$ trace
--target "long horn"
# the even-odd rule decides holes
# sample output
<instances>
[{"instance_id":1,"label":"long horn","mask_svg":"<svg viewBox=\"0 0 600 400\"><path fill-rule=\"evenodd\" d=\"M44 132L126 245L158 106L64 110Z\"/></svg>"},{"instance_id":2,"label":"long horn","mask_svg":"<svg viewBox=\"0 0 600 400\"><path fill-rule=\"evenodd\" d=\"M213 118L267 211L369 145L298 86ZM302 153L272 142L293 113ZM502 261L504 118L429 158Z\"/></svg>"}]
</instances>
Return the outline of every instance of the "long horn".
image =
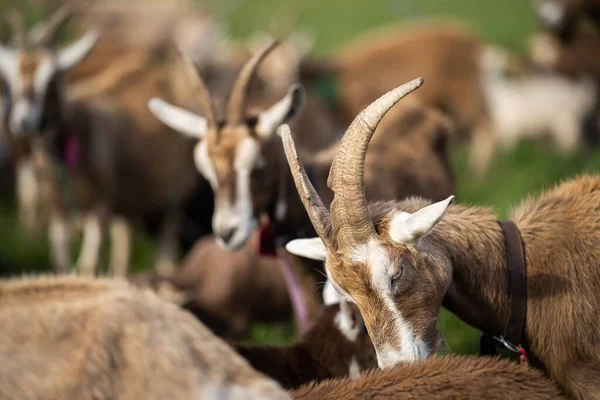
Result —
<instances>
[{"instance_id":1,"label":"long horn","mask_svg":"<svg viewBox=\"0 0 600 400\"><path fill-rule=\"evenodd\" d=\"M48 21L44 23L33 32L31 34L31 38L32 42L40 46L47 46L52 42L61 28L69 21L81 4L81 2L75 3L71 2L62 6L57 10L53 14Z\"/></svg>"},{"instance_id":2,"label":"long horn","mask_svg":"<svg viewBox=\"0 0 600 400\"><path fill-rule=\"evenodd\" d=\"M264 48L253 55L246 63L241 70L234 84L228 104L227 111L227 123L232 126L240 124L243 120L247 97L247 93L250 82L259 64L280 42L276 40L273 40Z\"/></svg>"},{"instance_id":3,"label":"long horn","mask_svg":"<svg viewBox=\"0 0 600 400\"><path fill-rule=\"evenodd\" d=\"M4 17L6 23L12 31L13 37L15 43L18 47L22 47L26 46L27 42L27 35L25 27L21 13L15 9L11 9L7 11Z\"/></svg>"},{"instance_id":4,"label":"long horn","mask_svg":"<svg viewBox=\"0 0 600 400\"><path fill-rule=\"evenodd\" d=\"M215 106L207 87L201 75L197 70L190 59L179 48L179 54L183 65L184 71L189 81L192 85L192 90L198 97L202 110L207 121L208 128L217 128L217 114Z\"/></svg>"},{"instance_id":5,"label":"long horn","mask_svg":"<svg viewBox=\"0 0 600 400\"><path fill-rule=\"evenodd\" d=\"M278 128L278 133L282 139L285 153L298 193L318 236L322 239L326 247L331 246L331 238L332 232L329 212L311 183L303 166L299 160L289 126L286 123Z\"/></svg>"},{"instance_id":6,"label":"long horn","mask_svg":"<svg viewBox=\"0 0 600 400\"><path fill-rule=\"evenodd\" d=\"M371 104L355 118L345 133L331 167L327 184L334 193L334 198L331 204L332 222L337 232L339 229L338 243L341 248L358 244L364 244L375 235L375 229L368 212L364 186L364 166L368 145L377 126L388 111L401 99L421 86L424 82L422 78L418 78L387 93Z\"/></svg>"}]
</instances>

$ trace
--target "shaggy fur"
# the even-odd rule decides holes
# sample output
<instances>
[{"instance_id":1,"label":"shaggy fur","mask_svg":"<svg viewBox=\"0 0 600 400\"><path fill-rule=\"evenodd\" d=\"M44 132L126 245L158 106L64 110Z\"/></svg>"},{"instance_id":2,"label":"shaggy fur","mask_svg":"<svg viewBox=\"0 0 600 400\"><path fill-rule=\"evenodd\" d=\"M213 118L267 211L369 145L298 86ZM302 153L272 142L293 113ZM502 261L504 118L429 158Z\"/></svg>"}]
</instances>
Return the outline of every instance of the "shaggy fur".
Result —
<instances>
[{"instance_id":1,"label":"shaggy fur","mask_svg":"<svg viewBox=\"0 0 600 400\"><path fill-rule=\"evenodd\" d=\"M261 398L288 398L278 385L252 370L244 361L192 317L149 293L135 290L123 282L65 277L14 280L0 283L0 318L3 328L3 339L0 344L0 398L5 399L120 399Z\"/></svg>"},{"instance_id":2,"label":"shaggy fur","mask_svg":"<svg viewBox=\"0 0 600 400\"><path fill-rule=\"evenodd\" d=\"M496 400L513 399L557 399L562 398L556 386L539 372L533 369L526 369L509 361L494 358L454 357L443 357L399 365L393 369L372 371L356 379L331 380L321 383L312 383L291 393L295 399L313 399L317 400L342 399L484 399Z\"/></svg>"},{"instance_id":3,"label":"shaggy fur","mask_svg":"<svg viewBox=\"0 0 600 400\"><path fill-rule=\"evenodd\" d=\"M374 368L377 366L375 353L358 311L354 315L354 306L348 305L353 310L342 315L345 311L338 304L326 307L317 319L312 327L298 343L286 347L264 346L247 346L239 345L235 346L236 351L250 363L257 371L261 372L274 379L287 389L294 389L311 382L318 382L326 379L341 378ZM341 329L351 330L356 333L356 337L351 340ZM345 318L348 324L343 326L340 318Z\"/></svg>"}]
</instances>

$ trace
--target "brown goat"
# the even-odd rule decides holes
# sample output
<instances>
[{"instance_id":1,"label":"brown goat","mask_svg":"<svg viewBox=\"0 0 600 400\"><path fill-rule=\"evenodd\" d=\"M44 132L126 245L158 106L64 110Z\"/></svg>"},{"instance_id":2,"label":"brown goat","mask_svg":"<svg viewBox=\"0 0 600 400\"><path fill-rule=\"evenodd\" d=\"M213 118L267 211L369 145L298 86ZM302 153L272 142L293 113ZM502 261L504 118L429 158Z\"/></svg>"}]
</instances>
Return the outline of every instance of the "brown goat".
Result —
<instances>
[{"instance_id":1,"label":"brown goat","mask_svg":"<svg viewBox=\"0 0 600 400\"><path fill-rule=\"evenodd\" d=\"M491 129L484 90L480 81L482 70L480 59L484 46L479 38L459 25L446 23L437 23L414 26L390 27L367 34L347 45L338 52L332 68L339 94L339 100L349 121L379 96L397 86L399 82L407 81L415 76L424 76L430 84L415 96L425 104L434 107L448 114L457 122L458 141L470 137L473 141L471 159L472 165L476 172L484 174L490 161L489 140Z\"/></svg>"},{"instance_id":2,"label":"brown goat","mask_svg":"<svg viewBox=\"0 0 600 400\"><path fill-rule=\"evenodd\" d=\"M509 282L505 238L495 216L487 209L450 205L455 197L433 204L417 198L396 202L379 202L368 206L364 191L363 171L368 144L376 127L388 110L404 96L421 86L424 80L418 79L387 93L358 115L345 134L331 169L328 183L334 194L330 214L311 184L296 156L289 129L281 128L287 157L299 192L319 238L293 241L286 247L293 253L325 261L325 269L333 285L344 297L358 306L377 352L379 367L389 368L401 362L428 358L440 336L436 323L442 304L468 323L486 332L501 333L509 314ZM600 298L600 207L600 177L584 176L562 184L537 198L528 199L511 214L521 233L527 266L527 315L522 344L534 362L542 365L570 396L579 399L600 397L600 386L596 378L600 372L600 332L596 304Z\"/></svg>"},{"instance_id":3,"label":"brown goat","mask_svg":"<svg viewBox=\"0 0 600 400\"><path fill-rule=\"evenodd\" d=\"M390 112L378 127L378 132L372 141L365 165L365 188L369 198L380 200L391 200L416 195L436 201L446 198L454 192L454 181L450 158L450 144L454 128L452 123L439 112L412 99L407 99L406 103ZM313 164L316 176L315 185L325 204L330 205L333 194L326 188L327 177L332 162L339 147L339 142L314 157Z\"/></svg>"},{"instance_id":4,"label":"brown goat","mask_svg":"<svg viewBox=\"0 0 600 400\"><path fill-rule=\"evenodd\" d=\"M541 33L534 35L530 41L529 48L530 57L536 64L549 70L570 76L579 77L590 77L600 83L600 56L596 50L600 47L600 34L595 32L581 32L574 37L568 44L564 44L547 33Z\"/></svg>"},{"instance_id":5,"label":"brown goat","mask_svg":"<svg viewBox=\"0 0 600 400\"><path fill-rule=\"evenodd\" d=\"M563 398L555 384L543 376L541 372L533 369L526 369L510 361L487 357L478 358L472 357L448 357L432 358L423 361L406 363L384 371L377 370L368 372L357 379L342 379L310 384L292 392L292 398L321 400L354 399L474 399L502 400L507 399L521 400L538 399L543 400Z\"/></svg>"},{"instance_id":6,"label":"brown goat","mask_svg":"<svg viewBox=\"0 0 600 400\"><path fill-rule=\"evenodd\" d=\"M355 306L342 301L341 303L327 306L299 342L290 346L252 346L236 345L235 349L243 357L258 371L263 373L280 383L286 389L294 389L311 382L317 382L327 379L350 377L356 378L364 371L377 367L375 352L358 311Z\"/></svg>"},{"instance_id":7,"label":"brown goat","mask_svg":"<svg viewBox=\"0 0 600 400\"><path fill-rule=\"evenodd\" d=\"M171 294L180 293L177 297L185 299L183 306L194 314L217 335L230 338L237 338L247 332L251 322L269 322L289 320L291 313L291 306L282 273L279 259L275 257L266 257L258 255L259 235L258 229L252 236L248 244L238 251L230 252L218 246L214 237L208 236L199 240L184 260L180 268L170 276L151 278L150 286L159 293L163 292Z\"/></svg>"},{"instance_id":8,"label":"brown goat","mask_svg":"<svg viewBox=\"0 0 600 400\"><path fill-rule=\"evenodd\" d=\"M534 0L534 4L542 27L552 32L563 42L570 42L585 22L591 22L596 28L600 28L600 1L596 0Z\"/></svg>"},{"instance_id":9,"label":"brown goat","mask_svg":"<svg viewBox=\"0 0 600 400\"><path fill-rule=\"evenodd\" d=\"M78 266L83 272L93 273L97 265L104 229L103 216L112 216L111 235L116 246L111 254L111 269L118 275L124 275L128 265L130 228L121 216L133 221L159 211L166 213L157 263L158 268L168 269L173 266L176 251L174 242L179 218L179 209L199 184L191 153L192 143L155 121L145 106L149 98L159 93L170 99L179 98L178 87L170 81L173 70L166 67L147 70L125 85L107 84L105 93L84 91L77 97L65 87L64 74L91 51L97 35L89 34L64 50L53 52L48 47L54 33L67 20L63 17L50 19L45 40L29 43L21 28L15 23L15 31L21 38L16 49L2 47L3 56L0 70L11 88L12 106L8 116L13 136L41 133L45 142L46 164L58 171L66 170L73 195L84 214L84 240ZM50 233L56 269L64 273L70 266L69 245L69 230L66 218L70 211L64 204L66 200L56 187L55 203L50 222ZM125 71L116 72L116 77L132 73ZM59 65L62 55L69 65Z\"/></svg>"},{"instance_id":10,"label":"brown goat","mask_svg":"<svg viewBox=\"0 0 600 400\"><path fill-rule=\"evenodd\" d=\"M3 328L3 338L0 342L0 399L11 399L165 399L218 398L231 399L288 398L279 385L251 369L249 365L229 347L211 333L190 315L148 293L133 289L123 282L111 280L94 280L72 277L23 279L0 282L0 318Z\"/></svg>"}]
</instances>

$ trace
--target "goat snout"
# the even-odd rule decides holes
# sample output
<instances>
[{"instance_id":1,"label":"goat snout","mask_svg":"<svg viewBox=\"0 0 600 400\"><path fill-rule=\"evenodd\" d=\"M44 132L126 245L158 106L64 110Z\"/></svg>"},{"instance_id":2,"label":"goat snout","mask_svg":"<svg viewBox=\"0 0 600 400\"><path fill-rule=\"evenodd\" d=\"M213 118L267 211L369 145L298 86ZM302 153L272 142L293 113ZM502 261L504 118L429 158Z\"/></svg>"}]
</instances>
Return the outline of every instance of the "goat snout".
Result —
<instances>
[{"instance_id":1,"label":"goat snout","mask_svg":"<svg viewBox=\"0 0 600 400\"><path fill-rule=\"evenodd\" d=\"M237 227L231 227L233 228L228 228L220 232L218 232L218 236L226 243L229 243L237 230Z\"/></svg>"}]
</instances>

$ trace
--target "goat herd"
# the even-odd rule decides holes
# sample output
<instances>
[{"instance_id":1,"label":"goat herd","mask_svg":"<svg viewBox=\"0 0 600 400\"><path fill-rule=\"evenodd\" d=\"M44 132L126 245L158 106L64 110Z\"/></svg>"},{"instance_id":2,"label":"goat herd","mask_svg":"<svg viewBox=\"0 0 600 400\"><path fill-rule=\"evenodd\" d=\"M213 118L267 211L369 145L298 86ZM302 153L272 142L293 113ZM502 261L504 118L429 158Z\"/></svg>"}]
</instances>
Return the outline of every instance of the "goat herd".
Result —
<instances>
[{"instance_id":1,"label":"goat herd","mask_svg":"<svg viewBox=\"0 0 600 400\"><path fill-rule=\"evenodd\" d=\"M495 150L513 145L524 135L547 135L565 153L595 141L600 123L600 3L596 0L538 0L534 3L545 28L530 41L530 57L526 62L487 44L459 24L433 23L387 28L358 39L330 58L310 57L311 39L296 32L279 32L282 42L261 34L243 45L225 36L220 23L183 2L64 4L47 20L27 30L18 11L2 11L11 39L0 46L0 132L10 149L20 221L27 230L48 226L52 263L58 276L21 277L0 281L0 399L330 399L373 398L600 399L600 176L582 175L523 202L501 223L489 209L454 204L451 150L466 143L475 177L484 178ZM519 356L523 366L506 358L440 355L447 349L436 323L442 306ZM238 341L253 322L288 320L294 314L302 339L290 346L249 346ZM132 225L159 236L154 273L129 274ZM58 46L59 29L72 19L80 38L65 46ZM97 278L105 236L110 237L109 278ZM80 255L73 263L71 239L78 228L83 232ZM335 82L336 99L325 99L319 89L324 81ZM189 250L180 268L175 268L180 253ZM321 273L328 279L322 289L317 284Z\"/></svg>"}]
</instances>

